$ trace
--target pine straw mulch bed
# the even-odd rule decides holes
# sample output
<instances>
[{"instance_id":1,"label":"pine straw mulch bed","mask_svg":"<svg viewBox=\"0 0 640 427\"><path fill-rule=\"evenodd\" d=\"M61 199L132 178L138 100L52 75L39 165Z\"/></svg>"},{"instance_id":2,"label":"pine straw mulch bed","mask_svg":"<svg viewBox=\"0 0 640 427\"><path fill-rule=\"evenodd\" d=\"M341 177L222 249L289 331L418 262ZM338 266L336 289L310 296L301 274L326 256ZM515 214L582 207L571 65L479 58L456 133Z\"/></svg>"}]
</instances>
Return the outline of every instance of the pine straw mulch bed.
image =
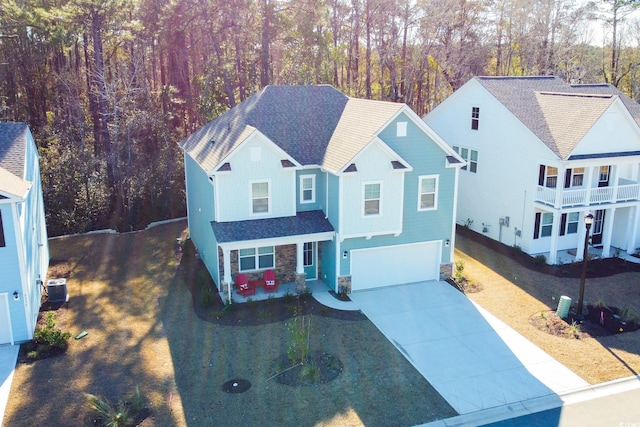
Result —
<instances>
[{"instance_id":1,"label":"pine straw mulch bed","mask_svg":"<svg viewBox=\"0 0 640 427\"><path fill-rule=\"evenodd\" d=\"M555 266L546 265L515 248L500 243L467 229L458 228L455 259L464 262L464 274L469 280L482 285L484 291L468 294L468 296L591 384L599 383L640 374L640 331L614 333L598 326L599 321L591 321L588 317L580 327L579 339L567 339L566 335L572 336L571 320L552 320L560 298L563 294L571 298L574 305L578 298L580 275L582 268L582 262ZM640 265L617 258L589 260L588 264L584 301L587 306L604 305L617 308L620 312L638 316L640 312Z\"/></svg>"}]
</instances>

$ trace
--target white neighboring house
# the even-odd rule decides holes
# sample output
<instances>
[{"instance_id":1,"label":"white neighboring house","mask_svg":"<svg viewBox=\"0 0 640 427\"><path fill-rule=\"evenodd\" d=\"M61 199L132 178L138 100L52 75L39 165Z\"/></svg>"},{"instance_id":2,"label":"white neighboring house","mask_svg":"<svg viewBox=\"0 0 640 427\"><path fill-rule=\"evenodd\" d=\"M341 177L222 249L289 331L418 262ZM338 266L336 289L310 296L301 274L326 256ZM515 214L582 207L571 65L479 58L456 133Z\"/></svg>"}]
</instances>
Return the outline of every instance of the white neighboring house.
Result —
<instances>
[{"instance_id":1,"label":"white neighboring house","mask_svg":"<svg viewBox=\"0 0 640 427\"><path fill-rule=\"evenodd\" d=\"M558 264L558 252L575 250L575 261L582 260L585 236L584 216L590 212L595 216L591 239L592 245L602 248L602 257L612 257L620 250L634 253L640 245L640 106L611 85L570 85L554 75L537 77L474 77L422 119L430 126L469 163L461 172L456 222L508 245L516 245L530 255L545 254L548 264Z\"/></svg>"},{"instance_id":2,"label":"white neighboring house","mask_svg":"<svg viewBox=\"0 0 640 427\"><path fill-rule=\"evenodd\" d=\"M34 139L26 123L0 123L0 344L12 344L32 339L41 302L42 284L46 277L49 263L49 254L39 164L39 156Z\"/></svg>"}]
</instances>

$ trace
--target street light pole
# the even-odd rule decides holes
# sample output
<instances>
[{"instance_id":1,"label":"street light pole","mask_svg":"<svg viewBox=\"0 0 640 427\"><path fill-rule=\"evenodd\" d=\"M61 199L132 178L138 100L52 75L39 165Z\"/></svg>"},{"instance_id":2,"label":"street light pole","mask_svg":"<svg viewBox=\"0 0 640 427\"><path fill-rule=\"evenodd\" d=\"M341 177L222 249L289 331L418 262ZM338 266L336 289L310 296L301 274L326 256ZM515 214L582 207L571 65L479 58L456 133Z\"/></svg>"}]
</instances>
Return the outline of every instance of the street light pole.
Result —
<instances>
[{"instance_id":1,"label":"street light pole","mask_svg":"<svg viewBox=\"0 0 640 427\"><path fill-rule=\"evenodd\" d=\"M587 266L588 258L588 254L589 234L591 226L593 223L594 218L593 213L589 212L585 215L584 219L586 230L584 243L583 260L582 271L580 281L580 290L576 316L577 320L583 320L583 306L585 285Z\"/></svg>"}]
</instances>

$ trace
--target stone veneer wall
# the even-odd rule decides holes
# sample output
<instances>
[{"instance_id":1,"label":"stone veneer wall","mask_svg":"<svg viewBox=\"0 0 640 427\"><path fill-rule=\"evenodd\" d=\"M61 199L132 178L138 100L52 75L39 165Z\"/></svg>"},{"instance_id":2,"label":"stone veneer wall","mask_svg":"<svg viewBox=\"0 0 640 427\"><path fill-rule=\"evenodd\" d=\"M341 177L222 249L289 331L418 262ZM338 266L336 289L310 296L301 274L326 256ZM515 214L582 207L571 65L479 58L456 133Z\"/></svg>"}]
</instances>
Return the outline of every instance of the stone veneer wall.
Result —
<instances>
[{"instance_id":1,"label":"stone veneer wall","mask_svg":"<svg viewBox=\"0 0 640 427\"><path fill-rule=\"evenodd\" d=\"M351 293L351 277L350 275L348 276L342 276L338 278L338 290L345 289L347 293Z\"/></svg>"},{"instance_id":2,"label":"stone veneer wall","mask_svg":"<svg viewBox=\"0 0 640 427\"><path fill-rule=\"evenodd\" d=\"M453 275L453 263L447 263L445 264L440 264L440 270L439 274L440 280L445 280L450 279Z\"/></svg>"},{"instance_id":3,"label":"stone veneer wall","mask_svg":"<svg viewBox=\"0 0 640 427\"><path fill-rule=\"evenodd\" d=\"M275 262L276 266L274 270L277 278L281 283L290 283L295 282L296 276L296 266L297 250L295 244L275 246ZM234 250L230 252L231 278L235 281L235 278L239 271L238 251ZM249 280L257 280L263 277L263 270L245 273ZM224 267L222 250L219 248L219 259L220 277L224 277Z\"/></svg>"}]
</instances>

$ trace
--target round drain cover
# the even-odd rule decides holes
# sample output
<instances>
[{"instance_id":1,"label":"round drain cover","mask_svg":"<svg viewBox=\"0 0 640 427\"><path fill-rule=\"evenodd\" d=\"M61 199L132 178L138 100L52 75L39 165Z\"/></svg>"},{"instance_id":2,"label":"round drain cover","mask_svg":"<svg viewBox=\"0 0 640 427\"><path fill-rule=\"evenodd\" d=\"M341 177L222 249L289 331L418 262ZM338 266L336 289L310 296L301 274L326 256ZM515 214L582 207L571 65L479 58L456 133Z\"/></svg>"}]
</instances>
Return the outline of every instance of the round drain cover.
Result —
<instances>
[{"instance_id":1,"label":"round drain cover","mask_svg":"<svg viewBox=\"0 0 640 427\"><path fill-rule=\"evenodd\" d=\"M242 393L246 391L251 387L251 383L247 380L243 379L233 379L226 382L222 385L222 390L227 393Z\"/></svg>"}]
</instances>

